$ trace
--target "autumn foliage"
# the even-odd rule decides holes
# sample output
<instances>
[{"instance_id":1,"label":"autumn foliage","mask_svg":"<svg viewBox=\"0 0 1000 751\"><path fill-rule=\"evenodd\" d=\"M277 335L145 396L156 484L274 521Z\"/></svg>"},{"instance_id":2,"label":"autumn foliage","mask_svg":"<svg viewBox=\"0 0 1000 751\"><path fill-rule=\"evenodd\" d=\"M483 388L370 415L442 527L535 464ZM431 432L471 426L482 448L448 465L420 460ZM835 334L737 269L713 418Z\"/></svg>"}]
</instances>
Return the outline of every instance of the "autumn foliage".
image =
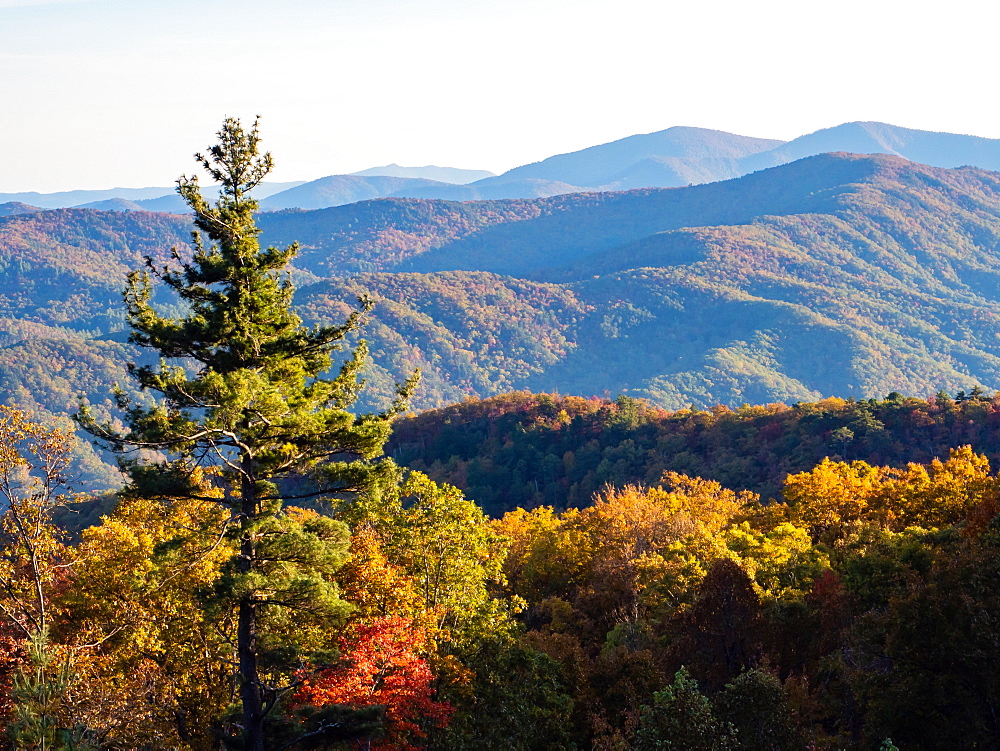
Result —
<instances>
[{"instance_id":1,"label":"autumn foliage","mask_svg":"<svg viewBox=\"0 0 1000 751\"><path fill-rule=\"evenodd\" d=\"M376 620L370 624L356 624L350 634L340 637L341 663L308 675L293 698L296 703L320 706L340 704L356 707L384 706L385 718L385 736L372 743L371 748L389 751L409 751L420 747L427 736L427 728L446 726L454 710L448 703L435 700L432 685L434 677L426 659L418 654L427 647L427 638L411 620L398 616L388 616Z\"/></svg>"},{"instance_id":2,"label":"autumn foliage","mask_svg":"<svg viewBox=\"0 0 1000 751\"><path fill-rule=\"evenodd\" d=\"M960 727L969 748L988 747L999 731L991 711L1000 694L992 659L999 639L1000 524L996 515L1000 483L985 457L961 446L934 460L893 466L833 457L786 477L781 496L764 503L757 494L671 471L654 483L605 487L587 507L517 509L492 520L458 489L413 471L352 502L318 510L289 507L289 521L308 526L338 519L340 553L324 575L345 603L341 619L314 619L307 611L265 621L260 635L267 680L290 687L266 725L268 748L488 750L663 748L697 742L708 748L781 750L877 748L889 737L901 748L953 749L952 726ZM208 495L202 499L123 498L112 512L71 540L57 529L29 475L8 486L12 500L33 515L42 595L37 601L30 559L16 541L16 516L7 517L2 669L0 700L11 748L169 748L215 751L234 726L233 609L216 595L232 554L227 515ZM17 436L48 433L19 414L24 432L7 436L9 465L24 470ZM22 629L44 611L50 625L47 640ZM287 670L287 654L298 655L298 668Z\"/></svg>"}]
</instances>

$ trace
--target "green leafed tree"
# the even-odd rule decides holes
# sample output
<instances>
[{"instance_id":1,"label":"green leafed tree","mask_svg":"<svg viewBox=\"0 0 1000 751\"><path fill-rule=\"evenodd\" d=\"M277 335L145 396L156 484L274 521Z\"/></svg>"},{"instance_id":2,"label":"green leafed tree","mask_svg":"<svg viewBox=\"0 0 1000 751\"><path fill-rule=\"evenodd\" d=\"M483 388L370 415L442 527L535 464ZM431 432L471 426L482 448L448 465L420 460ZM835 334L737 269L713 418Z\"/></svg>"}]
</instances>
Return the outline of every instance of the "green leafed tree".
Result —
<instances>
[{"instance_id":1,"label":"green leafed tree","mask_svg":"<svg viewBox=\"0 0 1000 751\"><path fill-rule=\"evenodd\" d=\"M794 719L783 686L776 676L760 668L752 668L740 674L715 699L715 711L721 722L727 723L734 728L738 742L736 746L739 751L793 751L807 746L795 727Z\"/></svg>"},{"instance_id":2,"label":"green leafed tree","mask_svg":"<svg viewBox=\"0 0 1000 751\"><path fill-rule=\"evenodd\" d=\"M400 411L415 383L415 376L399 387L397 399L385 413L356 415L350 411L363 385L358 376L367 356L363 342L350 350L345 338L358 328L370 304L367 300L340 325L307 328L292 308L293 287L287 270L298 246L261 248L254 217L258 204L249 194L272 168L271 155L260 151L257 121L248 131L235 119L226 119L218 135L218 143L195 158L221 188L217 203L210 205L201 194L197 177L180 177L177 190L194 212L193 249L184 255L175 249L169 267L157 267L148 258L145 271L131 273L125 297L133 342L160 354L159 365L128 368L141 389L153 397L152 406L133 404L119 393L125 430L98 423L84 407L78 419L101 442L118 453L131 479L131 492L148 497L202 497L215 500L231 511L226 530L236 549L211 606L236 615L235 643L242 714L239 747L252 751L265 749L265 719L283 694L283 687L269 678L280 675L264 658L269 623L282 618L334 620L347 610L331 577L346 555L347 537L345 525L322 516L287 513L287 501L354 494L395 476L393 463L381 457L393 415ZM151 303L155 280L172 290L186 307L180 317L162 316ZM337 373L328 377L334 351L347 349Z\"/></svg>"},{"instance_id":3,"label":"green leafed tree","mask_svg":"<svg viewBox=\"0 0 1000 751\"><path fill-rule=\"evenodd\" d=\"M672 749L690 751L731 751L736 747L735 732L731 725L716 719L710 700L701 693L695 681L683 666L675 675L673 683L654 695L652 704L643 707L634 747L638 751L652 751L660 749Z\"/></svg>"}]
</instances>

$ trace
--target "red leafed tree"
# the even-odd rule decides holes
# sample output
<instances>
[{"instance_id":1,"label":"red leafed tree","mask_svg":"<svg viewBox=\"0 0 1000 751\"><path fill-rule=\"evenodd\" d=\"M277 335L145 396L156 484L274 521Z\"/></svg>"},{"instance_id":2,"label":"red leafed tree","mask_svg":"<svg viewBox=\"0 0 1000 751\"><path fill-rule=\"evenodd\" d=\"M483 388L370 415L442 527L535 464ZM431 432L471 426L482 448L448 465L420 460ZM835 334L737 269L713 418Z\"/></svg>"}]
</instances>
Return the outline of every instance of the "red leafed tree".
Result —
<instances>
[{"instance_id":1,"label":"red leafed tree","mask_svg":"<svg viewBox=\"0 0 1000 751\"><path fill-rule=\"evenodd\" d=\"M454 711L450 704L433 700L431 684L433 676L426 660L417 654L418 647L426 641L423 633L410 619L395 616L381 618L368 625L356 625L349 636L341 638L342 663L304 681L295 697L295 703L319 706L342 704L356 707L385 706L385 737L371 743L371 748L386 751L407 751L420 748L428 726L445 727Z\"/></svg>"},{"instance_id":2,"label":"red leafed tree","mask_svg":"<svg viewBox=\"0 0 1000 751\"><path fill-rule=\"evenodd\" d=\"M13 677L19 672L23 671L26 666L26 655L23 639L13 634L13 629L7 624L0 623L0 727L6 727L12 719L14 707L14 698L12 694Z\"/></svg>"}]
</instances>

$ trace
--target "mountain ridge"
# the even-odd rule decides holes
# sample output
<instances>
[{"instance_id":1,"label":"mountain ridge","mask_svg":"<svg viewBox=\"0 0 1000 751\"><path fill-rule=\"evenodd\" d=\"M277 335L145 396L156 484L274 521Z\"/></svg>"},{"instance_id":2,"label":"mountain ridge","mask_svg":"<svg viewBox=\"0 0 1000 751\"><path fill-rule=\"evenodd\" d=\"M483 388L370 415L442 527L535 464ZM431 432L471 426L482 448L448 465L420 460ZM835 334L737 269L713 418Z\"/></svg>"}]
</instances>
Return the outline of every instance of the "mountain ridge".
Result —
<instances>
[{"instance_id":1,"label":"mountain ridge","mask_svg":"<svg viewBox=\"0 0 1000 751\"><path fill-rule=\"evenodd\" d=\"M44 193L34 191L7 193L0 193L0 203L19 202L45 209L71 208L102 201L118 199L129 201L141 205L145 202L153 202L176 196L176 187L172 187L115 188L90 190L82 189ZM266 196L300 185L303 181L291 182L264 182L254 190L255 195ZM215 186L203 186L203 192L207 195L214 195Z\"/></svg>"},{"instance_id":2,"label":"mountain ridge","mask_svg":"<svg viewBox=\"0 0 1000 751\"><path fill-rule=\"evenodd\" d=\"M9 216L20 215L29 213L33 213L44 210L39 207L30 205L17 201L9 201L5 203L0 203L0 217L5 216Z\"/></svg>"},{"instance_id":3,"label":"mountain ridge","mask_svg":"<svg viewBox=\"0 0 1000 751\"><path fill-rule=\"evenodd\" d=\"M827 395L874 396L896 390L910 393L1000 384L1000 352L992 337L1000 335L996 304L1000 291L1000 175L974 169L956 170L922 167L895 156L824 155L723 183L672 190L569 196L525 202L533 212L447 239L428 252L425 238L414 240L421 251L393 267L397 273L365 274L363 283L393 310L372 341L393 341L379 366L385 373L407 364L447 373L472 367L460 351L478 352L472 362L492 391L509 388L589 394L623 392L667 407L811 400ZM551 319L567 343L558 348L564 353L541 372L525 370L513 376L506 371L501 350L495 361L471 339L425 338L426 298L448 299L454 279L485 272L496 274L493 287L517 277L538 285L555 281L575 299L573 320ZM731 198L739 194L756 196L742 224L677 227L662 232L634 224L634 217L651 215L650 202L713 194L710 204L740 210ZM583 236L594 225L603 227L605 249L595 256L577 241L575 268L553 267L552 238L573 229ZM504 248L517 247L519 268L484 269L455 259L471 245L478 260L504 257ZM322 289L325 299L351 300L356 281L328 281L300 291L305 301ZM404 270L427 280L419 294L398 282ZM475 394L449 387L435 395L437 405ZM489 317L485 309L474 308L462 328ZM635 238L620 244L612 218ZM615 202L647 201L622 214ZM484 342L490 340L489 328L473 327ZM417 340L431 342L429 350L405 344ZM314 318L323 318L322 309L309 303ZM458 204L471 212L478 204Z\"/></svg>"},{"instance_id":4,"label":"mountain ridge","mask_svg":"<svg viewBox=\"0 0 1000 751\"><path fill-rule=\"evenodd\" d=\"M883 123L858 121L827 128L787 141L749 137L711 129L678 126L646 134L638 134L516 167L502 174L461 185L408 186L384 193L382 197L406 197L464 201L543 197L584 192L618 191L648 187L679 187L723 181L820 154L832 152L885 153L938 167L976 166L1000 171L1000 139L910 129Z\"/></svg>"}]
</instances>

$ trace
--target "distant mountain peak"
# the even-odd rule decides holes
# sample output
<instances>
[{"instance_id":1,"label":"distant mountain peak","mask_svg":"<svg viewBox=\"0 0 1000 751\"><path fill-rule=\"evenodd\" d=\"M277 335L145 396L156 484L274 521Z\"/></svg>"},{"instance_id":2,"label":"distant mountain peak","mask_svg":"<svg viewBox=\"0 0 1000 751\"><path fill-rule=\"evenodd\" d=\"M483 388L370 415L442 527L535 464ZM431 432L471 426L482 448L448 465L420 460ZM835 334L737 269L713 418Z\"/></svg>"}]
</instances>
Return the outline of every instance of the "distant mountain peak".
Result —
<instances>
[{"instance_id":1,"label":"distant mountain peak","mask_svg":"<svg viewBox=\"0 0 1000 751\"><path fill-rule=\"evenodd\" d=\"M0 217L20 215L39 212L44 210L44 209L17 201L11 201L4 203L0 203Z\"/></svg>"},{"instance_id":2,"label":"distant mountain peak","mask_svg":"<svg viewBox=\"0 0 1000 751\"><path fill-rule=\"evenodd\" d=\"M472 170L430 165L419 167L406 167L393 163L388 165L361 170L350 174L354 176L369 177L389 177L422 179L453 184L467 184L475 181L494 176L494 173L484 170Z\"/></svg>"},{"instance_id":3,"label":"distant mountain peak","mask_svg":"<svg viewBox=\"0 0 1000 751\"><path fill-rule=\"evenodd\" d=\"M766 152L750 156L743 160L746 172L790 162L820 153L839 151L864 154L885 153L905 158L913 162L947 168L969 165L1000 172L1000 139L912 129L875 121L853 121L801 136Z\"/></svg>"},{"instance_id":4,"label":"distant mountain peak","mask_svg":"<svg viewBox=\"0 0 1000 751\"><path fill-rule=\"evenodd\" d=\"M763 150L786 142L781 139L774 139L746 136L722 130L692 126L679 125L670 127L658 131L626 137L640 139L652 137L667 137L675 139L688 138L706 139L717 138L731 139L737 143L754 150Z\"/></svg>"},{"instance_id":5,"label":"distant mountain peak","mask_svg":"<svg viewBox=\"0 0 1000 751\"><path fill-rule=\"evenodd\" d=\"M84 203L71 208L90 209L108 211L130 212L131 211L145 211L146 209L141 205L133 201L122 198L117 197L108 199Z\"/></svg>"}]
</instances>

